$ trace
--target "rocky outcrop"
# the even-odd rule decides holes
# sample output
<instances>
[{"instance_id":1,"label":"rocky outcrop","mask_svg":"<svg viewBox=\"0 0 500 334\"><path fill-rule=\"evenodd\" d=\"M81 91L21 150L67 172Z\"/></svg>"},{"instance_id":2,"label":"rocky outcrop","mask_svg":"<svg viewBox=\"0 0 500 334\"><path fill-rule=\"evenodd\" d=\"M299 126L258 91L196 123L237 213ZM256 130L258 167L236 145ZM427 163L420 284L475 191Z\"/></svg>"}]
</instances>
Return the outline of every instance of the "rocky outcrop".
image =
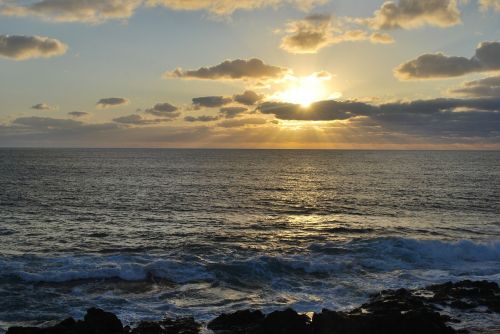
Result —
<instances>
[{"instance_id":1,"label":"rocky outcrop","mask_svg":"<svg viewBox=\"0 0 500 334\"><path fill-rule=\"evenodd\" d=\"M207 328L217 333L232 334L399 334L446 334L459 333L449 325L459 321L439 312L444 306L449 310L476 312L500 313L500 288L496 283L483 281L478 282L463 281L456 283L448 283L430 286L424 289L414 290L401 289L397 290L385 290L371 297L368 302L353 310L346 312L334 311L325 309L310 318L291 309L276 311L265 316L261 311L244 310L218 316L207 324ZM142 322L130 327L124 327L120 321L114 314L93 308L88 310L83 320L77 321L71 318L65 320L54 326L45 328L29 327L11 327L6 334L193 334L200 333L202 325L191 318L166 319L156 322Z\"/></svg>"}]
</instances>

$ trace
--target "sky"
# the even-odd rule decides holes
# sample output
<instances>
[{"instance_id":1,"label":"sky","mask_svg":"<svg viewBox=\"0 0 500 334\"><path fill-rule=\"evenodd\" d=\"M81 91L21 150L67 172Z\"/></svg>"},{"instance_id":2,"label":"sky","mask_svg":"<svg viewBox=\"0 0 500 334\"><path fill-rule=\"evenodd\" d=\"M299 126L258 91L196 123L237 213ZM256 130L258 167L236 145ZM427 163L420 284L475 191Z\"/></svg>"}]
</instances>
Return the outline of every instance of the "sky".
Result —
<instances>
[{"instance_id":1,"label":"sky","mask_svg":"<svg viewBox=\"0 0 500 334\"><path fill-rule=\"evenodd\" d=\"M0 147L117 147L387 149L500 149L500 0L238 0L0 0Z\"/></svg>"}]
</instances>

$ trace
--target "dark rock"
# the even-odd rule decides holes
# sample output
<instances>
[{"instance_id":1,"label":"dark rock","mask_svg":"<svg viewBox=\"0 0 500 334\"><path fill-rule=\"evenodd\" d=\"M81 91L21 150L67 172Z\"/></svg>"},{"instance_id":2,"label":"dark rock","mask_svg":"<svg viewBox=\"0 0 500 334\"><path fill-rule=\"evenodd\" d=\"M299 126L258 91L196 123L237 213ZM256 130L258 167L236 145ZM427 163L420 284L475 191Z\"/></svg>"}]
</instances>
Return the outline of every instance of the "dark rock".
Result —
<instances>
[{"instance_id":1,"label":"dark rock","mask_svg":"<svg viewBox=\"0 0 500 334\"><path fill-rule=\"evenodd\" d=\"M474 281L466 280L456 283L448 282L443 284L433 285L426 288L428 290L434 293L434 295L431 299L431 301L438 304L445 305L460 309L471 309L479 306L483 306L487 308L492 312L500 313L500 287L495 282L481 281Z\"/></svg>"},{"instance_id":2,"label":"dark rock","mask_svg":"<svg viewBox=\"0 0 500 334\"><path fill-rule=\"evenodd\" d=\"M160 322L161 326L165 329L165 334L198 334L201 328L201 324L197 322L191 317L186 317L182 318L172 319L167 318Z\"/></svg>"},{"instance_id":3,"label":"dark rock","mask_svg":"<svg viewBox=\"0 0 500 334\"><path fill-rule=\"evenodd\" d=\"M273 312L266 316L262 323L258 332L260 334L307 334L311 333L310 320L308 316L299 314L295 311L291 309L287 309L283 311L277 311Z\"/></svg>"},{"instance_id":4,"label":"dark rock","mask_svg":"<svg viewBox=\"0 0 500 334\"><path fill-rule=\"evenodd\" d=\"M123 333L123 326L120 320L112 313L103 311L102 309L92 308L88 310L84 318L84 322L85 326L89 329L90 333L101 334L106 334Z\"/></svg>"},{"instance_id":5,"label":"dark rock","mask_svg":"<svg viewBox=\"0 0 500 334\"><path fill-rule=\"evenodd\" d=\"M234 313L228 314L223 314L214 319L208 323L207 327L212 330L217 331L223 330L238 333L243 333L248 332L257 328L265 318L264 314L259 310L255 311L247 310L242 310Z\"/></svg>"},{"instance_id":6,"label":"dark rock","mask_svg":"<svg viewBox=\"0 0 500 334\"><path fill-rule=\"evenodd\" d=\"M395 313L393 309L385 313L379 311L375 313L361 313L349 314L326 310L314 315L312 323L313 334L398 334L402 333L409 334L449 334L456 333L452 328L447 326L444 321L438 313L421 310L406 312L408 313Z\"/></svg>"},{"instance_id":7,"label":"dark rock","mask_svg":"<svg viewBox=\"0 0 500 334\"><path fill-rule=\"evenodd\" d=\"M130 332L133 334L160 334L164 333L163 329L158 322L150 322L144 321L140 323L139 324L139 325Z\"/></svg>"}]
</instances>

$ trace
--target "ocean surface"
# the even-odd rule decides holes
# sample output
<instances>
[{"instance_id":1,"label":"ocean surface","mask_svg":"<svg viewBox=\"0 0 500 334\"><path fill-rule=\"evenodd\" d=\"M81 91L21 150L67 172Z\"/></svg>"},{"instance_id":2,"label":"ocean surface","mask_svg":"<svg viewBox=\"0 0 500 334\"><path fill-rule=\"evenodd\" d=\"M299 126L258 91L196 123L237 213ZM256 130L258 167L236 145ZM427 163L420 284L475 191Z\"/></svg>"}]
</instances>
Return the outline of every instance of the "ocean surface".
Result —
<instances>
[{"instance_id":1,"label":"ocean surface","mask_svg":"<svg viewBox=\"0 0 500 334\"><path fill-rule=\"evenodd\" d=\"M206 320L221 312L247 308L258 308L268 311L290 306L300 311L317 311L322 308L341 309L357 306L373 293L386 288L417 287L436 282L467 279L500 281L500 152L243 150L51 149L0 149L0 332L13 324L37 324L70 316L81 317L87 307L97 306L116 313L126 322L160 318L164 315L193 315L199 320Z\"/></svg>"}]
</instances>

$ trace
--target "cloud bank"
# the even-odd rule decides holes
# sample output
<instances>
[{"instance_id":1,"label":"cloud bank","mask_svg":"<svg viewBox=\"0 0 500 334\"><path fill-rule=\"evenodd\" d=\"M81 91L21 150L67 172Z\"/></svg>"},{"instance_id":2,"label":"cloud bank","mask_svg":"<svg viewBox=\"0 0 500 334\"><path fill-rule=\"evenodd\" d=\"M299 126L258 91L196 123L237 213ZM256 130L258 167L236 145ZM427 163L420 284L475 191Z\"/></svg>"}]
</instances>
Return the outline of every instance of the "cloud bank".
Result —
<instances>
[{"instance_id":1,"label":"cloud bank","mask_svg":"<svg viewBox=\"0 0 500 334\"><path fill-rule=\"evenodd\" d=\"M355 101L321 101L313 104L308 108L303 108L299 105L287 103L271 102L264 103L258 108L261 113L273 115L280 120L317 121L348 121L360 124L376 126L387 131L424 136L500 138L500 97L484 99L447 99L419 100L407 102L397 102L378 105Z\"/></svg>"},{"instance_id":2,"label":"cloud bank","mask_svg":"<svg viewBox=\"0 0 500 334\"><path fill-rule=\"evenodd\" d=\"M58 56L65 54L68 48L67 45L56 39L52 39L47 37L37 36L4 35L0 35L0 56L6 58L16 60L24 60L36 58L46 58Z\"/></svg>"}]
</instances>

